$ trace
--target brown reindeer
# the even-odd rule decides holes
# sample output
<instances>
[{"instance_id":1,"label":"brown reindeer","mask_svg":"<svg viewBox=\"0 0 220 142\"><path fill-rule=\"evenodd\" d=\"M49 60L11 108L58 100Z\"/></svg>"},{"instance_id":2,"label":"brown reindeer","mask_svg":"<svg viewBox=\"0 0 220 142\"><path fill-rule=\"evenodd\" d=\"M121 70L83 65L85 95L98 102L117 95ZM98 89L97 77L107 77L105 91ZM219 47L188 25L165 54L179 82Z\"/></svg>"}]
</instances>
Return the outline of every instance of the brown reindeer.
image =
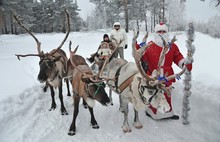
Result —
<instances>
[{"instance_id":1,"label":"brown reindeer","mask_svg":"<svg viewBox=\"0 0 220 142\"><path fill-rule=\"evenodd\" d=\"M46 87L48 85L50 88L52 100L51 108L49 109L50 111L56 109L56 104L54 96L55 96L54 88L58 87L59 89L59 97L61 104L61 113L62 115L66 115L68 114L64 106L63 100L62 89L62 79L67 73L67 59L68 61L66 54L61 48L65 42L69 34L70 30L70 26L69 15L67 11L65 11L67 18L68 30L65 37L60 45L55 49L48 53L44 53L41 49L41 44L31 31L26 28L20 21L17 16L14 15L14 18L20 26L24 28L34 39L36 41L37 45L38 54L32 54L20 55L16 54L16 55L20 61L20 57L35 56L40 57L39 66L40 66L40 70L38 76L38 80L42 83L46 83ZM68 96L70 96L69 85L68 79L66 79L66 83L68 92Z\"/></svg>"},{"instance_id":2,"label":"brown reindeer","mask_svg":"<svg viewBox=\"0 0 220 142\"><path fill-rule=\"evenodd\" d=\"M71 41L70 43L70 58L68 61L68 76L71 76L72 85L74 106L73 117L73 119L71 125L69 129L68 135L75 135L76 129L76 123L75 125L77 114L78 116L79 108L79 103L81 96L83 99L88 105L89 111L91 115L91 121L90 121L92 128L96 129L100 128L94 116L93 111L94 101L96 100L102 104L102 105L106 106L110 101L105 90L105 83L95 75L94 76L88 65L83 57L79 55L75 55L76 51L78 47L73 51L71 51Z\"/></svg>"}]
</instances>

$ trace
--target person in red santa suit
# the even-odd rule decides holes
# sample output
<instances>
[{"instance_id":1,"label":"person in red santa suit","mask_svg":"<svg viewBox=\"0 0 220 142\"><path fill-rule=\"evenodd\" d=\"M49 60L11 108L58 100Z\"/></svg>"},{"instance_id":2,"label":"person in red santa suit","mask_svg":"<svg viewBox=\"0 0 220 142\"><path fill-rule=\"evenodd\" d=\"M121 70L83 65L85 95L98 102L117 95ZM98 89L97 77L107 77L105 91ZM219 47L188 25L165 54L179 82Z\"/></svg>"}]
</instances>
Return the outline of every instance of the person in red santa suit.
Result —
<instances>
[{"instance_id":1,"label":"person in red santa suit","mask_svg":"<svg viewBox=\"0 0 220 142\"><path fill-rule=\"evenodd\" d=\"M141 60L142 64L147 64L147 68L145 68L146 74L150 75L158 69L158 64L160 56L161 56L162 50L164 47L163 42L161 36L163 37L169 47L168 51L165 54L164 60L162 61L160 73L160 77L165 77L165 74L169 76L174 74L173 67L172 69L172 64L173 62L181 68L183 67L185 59L179 50L178 46L174 43L171 44L169 37L168 28L166 24L162 23L159 24L155 26L155 31L154 40L149 42L151 44L150 45L146 50L143 55ZM169 110L162 113L160 112L162 111L158 111L159 107L162 103L159 101L157 101L150 105L146 112L146 115L152 117L152 118L157 120L159 119L163 119L167 118L177 120L179 119L179 116L174 114L172 107L171 96L164 92L165 97L169 105ZM175 79L166 82L165 84L168 88L174 81L175 83ZM185 65L190 72L192 68L192 64ZM136 48L140 48L146 43L136 44ZM159 104L154 104L157 103ZM158 107L154 107L157 106L158 106Z\"/></svg>"}]
</instances>

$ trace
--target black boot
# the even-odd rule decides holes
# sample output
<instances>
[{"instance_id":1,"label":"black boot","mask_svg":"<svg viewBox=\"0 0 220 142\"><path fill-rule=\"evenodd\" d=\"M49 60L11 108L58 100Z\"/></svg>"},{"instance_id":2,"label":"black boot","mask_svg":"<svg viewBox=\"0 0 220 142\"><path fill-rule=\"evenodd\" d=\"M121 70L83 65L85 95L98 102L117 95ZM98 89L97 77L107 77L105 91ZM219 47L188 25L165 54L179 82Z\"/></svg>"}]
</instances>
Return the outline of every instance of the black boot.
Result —
<instances>
[{"instance_id":1,"label":"black boot","mask_svg":"<svg viewBox=\"0 0 220 142\"><path fill-rule=\"evenodd\" d=\"M169 118L173 120L178 120L179 118L179 116L178 115L174 115Z\"/></svg>"},{"instance_id":2,"label":"black boot","mask_svg":"<svg viewBox=\"0 0 220 142\"><path fill-rule=\"evenodd\" d=\"M90 57L91 58L86 58L88 62L89 61L91 63L95 62L94 61L94 58Z\"/></svg>"},{"instance_id":3,"label":"black boot","mask_svg":"<svg viewBox=\"0 0 220 142\"><path fill-rule=\"evenodd\" d=\"M151 116L146 110L146 116L151 117Z\"/></svg>"},{"instance_id":4,"label":"black boot","mask_svg":"<svg viewBox=\"0 0 220 142\"><path fill-rule=\"evenodd\" d=\"M85 58L91 63L93 63L95 59L95 57L98 57L99 56L97 52L93 54L92 54L90 58Z\"/></svg>"}]
</instances>

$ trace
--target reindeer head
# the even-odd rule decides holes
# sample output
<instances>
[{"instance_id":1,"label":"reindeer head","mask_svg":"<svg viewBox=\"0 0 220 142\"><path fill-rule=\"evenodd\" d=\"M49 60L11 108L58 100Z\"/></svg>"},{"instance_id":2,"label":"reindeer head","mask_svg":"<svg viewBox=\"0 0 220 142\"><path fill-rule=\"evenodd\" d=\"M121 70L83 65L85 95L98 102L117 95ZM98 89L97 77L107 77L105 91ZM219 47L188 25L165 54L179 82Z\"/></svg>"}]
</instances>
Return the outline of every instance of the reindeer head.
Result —
<instances>
[{"instance_id":1,"label":"reindeer head","mask_svg":"<svg viewBox=\"0 0 220 142\"><path fill-rule=\"evenodd\" d=\"M49 57L41 58L39 62L40 70L38 76L38 80L42 83L48 80L49 78L51 82L55 77L56 77L59 72L59 70L58 70L56 62L60 60L61 56L57 56L59 57Z\"/></svg>"},{"instance_id":2,"label":"reindeer head","mask_svg":"<svg viewBox=\"0 0 220 142\"><path fill-rule=\"evenodd\" d=\"M70 70L67 72L72 72L74 75L72 85L77 84L81 81L85 83L85 88L84 88L86 93L89 98L96 100L102 104L103 105L107 105L110 101L105 90L105 84L103 80L96 75L94 75L87 64L85 60L82 56L76 55L75 54L78 48L78 45L74 51L71 51L71 40L69 45L70 57L70 62L72 67L69 67ZM73 71L69 71L72 70L77 70L77 72ZM87 103L89 104L85 98L84 98ZM81 87L84 87L82 84ZM80 94L83 95L85 94Z\"/></svg>"},{"instance_id":3,"label":"reindeer head","mask_svg":"<svg viewBox=\"0 0 220 142\"><path fill-rule=\"evenodd\" d=\"M102 105L106 105L110 103L110 100L105 90L105 86L106 86L104 82L102 81L97 82L93 82L93 81L87 78L88 79L84 80L86 82L89 95L89 97L90 97L96 100L102 104Z\"/></svg>"},{"instance_id":4,"label":"reindeer head","mask_svg":"<svg viewBox=\"0 0 220 142\"><path fill-rule=\"evenodd\" d=\"M40 63L39 61L40 70L38 75L38 79L40 82L51 81L56 78L59 72L62 72L63 68L65 68L65 65L64 65L66 61L65 60L66 55L64 51L61 48L65 42L69 34L70 30L70 24L69 15L67 11L65 11L67 18L68 30L65 37L59 46L55 49L48 53L43 53L45 52L41 51L41 44L39 41L30 30L29 30L20 22L19 17L14 15L14 18L21 27L22 27L33 37L37 44L37 48L38 54L34 54L18 55L16 53L16 55L20 61L20 57L35 56L41 57L40 58ZM57 62L60 61L64 63L60 63L60 66Z\"/></svg>"}]
</instances>

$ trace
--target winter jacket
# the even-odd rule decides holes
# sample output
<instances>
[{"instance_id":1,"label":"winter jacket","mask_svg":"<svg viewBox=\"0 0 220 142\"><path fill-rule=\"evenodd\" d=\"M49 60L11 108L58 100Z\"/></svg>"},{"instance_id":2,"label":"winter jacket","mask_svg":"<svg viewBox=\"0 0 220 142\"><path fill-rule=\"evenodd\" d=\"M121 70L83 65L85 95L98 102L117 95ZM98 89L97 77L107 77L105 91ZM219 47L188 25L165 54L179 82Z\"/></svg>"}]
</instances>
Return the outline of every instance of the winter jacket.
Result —
<instances>
[{"instance_id":1,"label":"winter jacket","mask_svg":"<svg viewBox=\"0 0 220 142\"><path fill-rule=\"evenodd\" d=\"M128 38L126 33L124 29L121 29L117 30L113 29L110 34L110 40L115 43L115 39L117 43L116 44L120 42L122 40L123 40L121 44L120 43L119 47L123 47L124 49L125 45L129 44L128 43Z\"/></svg>"}]
</instances>

